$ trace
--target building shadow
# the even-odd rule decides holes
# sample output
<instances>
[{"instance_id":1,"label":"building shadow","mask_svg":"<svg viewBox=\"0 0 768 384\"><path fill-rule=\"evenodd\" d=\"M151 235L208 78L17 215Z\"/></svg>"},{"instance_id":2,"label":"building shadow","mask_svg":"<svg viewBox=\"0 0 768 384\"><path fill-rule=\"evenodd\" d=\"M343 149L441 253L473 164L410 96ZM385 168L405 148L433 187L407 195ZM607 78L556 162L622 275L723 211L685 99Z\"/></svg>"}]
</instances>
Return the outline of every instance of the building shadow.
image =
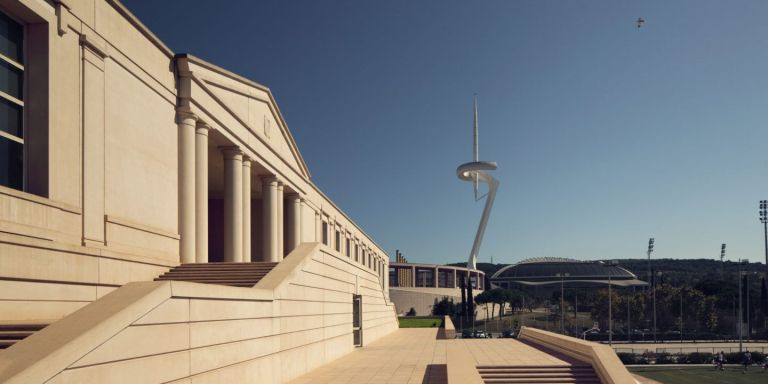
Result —
<instances>
[{"instance_id":1,"label":"building shadow","mask_svg":"<svg viewBox=\"0 0 768 384\"><path fill-rule=\"evenodd\" d=\"M421 384L447 384L447 364L430 364L426 366L426 371Z\"/></svg>"}]
</instances>

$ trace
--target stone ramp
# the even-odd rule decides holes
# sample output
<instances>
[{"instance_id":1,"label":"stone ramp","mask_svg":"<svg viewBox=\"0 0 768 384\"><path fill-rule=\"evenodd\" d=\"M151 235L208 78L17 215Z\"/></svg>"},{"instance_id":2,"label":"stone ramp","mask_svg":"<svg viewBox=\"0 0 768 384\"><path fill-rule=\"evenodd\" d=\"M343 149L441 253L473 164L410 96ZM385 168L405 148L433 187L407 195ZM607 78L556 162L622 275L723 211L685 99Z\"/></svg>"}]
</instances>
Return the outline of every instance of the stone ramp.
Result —
<instances>
[{"instance_id":1,"label":"stone ramp","mask_svg":"<svg viewBox=\"0 0 768 384\"><path fill-rule=\"evenodd\" d=\"M274 262L252 262L248 263L228 262L220 263L195 263L183 264L173 268L169 271L155 279L155 281L181 281L242 287L252 287L256 284L278 264Z\"/></svg>"}]
</instances>

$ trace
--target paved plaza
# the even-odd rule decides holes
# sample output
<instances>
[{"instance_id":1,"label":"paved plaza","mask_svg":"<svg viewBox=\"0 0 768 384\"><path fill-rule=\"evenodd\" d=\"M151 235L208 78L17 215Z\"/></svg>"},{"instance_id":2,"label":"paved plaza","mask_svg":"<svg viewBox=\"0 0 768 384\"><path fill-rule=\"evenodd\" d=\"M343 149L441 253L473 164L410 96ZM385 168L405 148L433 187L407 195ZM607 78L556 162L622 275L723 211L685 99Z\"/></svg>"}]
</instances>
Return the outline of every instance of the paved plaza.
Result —
<instances>
[{"instance_id":1,"label":"paved plaza","mask_svg":"<svg viewBox=\"0 0 768 384\"><path fill-rule=\"evenodd\" d=\"M513 339L466 339L436 340L437 329L431 328L413 329L399 329L394 333L291 381L291 384L321 384L326 383L353 384L441 384L446 382L446 352L448 343L458 343L464 346L475 359L475 365L570 365L570 362Z\"/></svg>"}]
</instances>

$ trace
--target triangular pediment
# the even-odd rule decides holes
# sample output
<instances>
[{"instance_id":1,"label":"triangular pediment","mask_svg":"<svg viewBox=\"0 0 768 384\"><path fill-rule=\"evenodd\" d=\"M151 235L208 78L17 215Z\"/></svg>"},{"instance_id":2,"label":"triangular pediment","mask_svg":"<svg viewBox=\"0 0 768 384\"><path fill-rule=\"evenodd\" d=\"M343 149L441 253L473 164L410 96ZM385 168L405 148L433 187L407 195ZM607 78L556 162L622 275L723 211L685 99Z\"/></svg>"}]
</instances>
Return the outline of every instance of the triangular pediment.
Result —
<instances>
[{"instance_id":1,"label":"triangular pediment","mask_svg":"<svg viewBox=\"0 0 768 384\"><path fill-rule=\"evenodd\" d=\"M239 132L251 136L245 140L258 140L290 167L306 179L309 179L309 172L292 135L286 124L270 90L265 87L195 58L187 57L193 60L189 68L192 76L195 91L203 94L192 95L193 102L204 99L208 105L207 112L216 115L216 119L231 128L236 125L240 128ZM205 104L200 106L205 109Z\"/></svg>"}]
</instances>

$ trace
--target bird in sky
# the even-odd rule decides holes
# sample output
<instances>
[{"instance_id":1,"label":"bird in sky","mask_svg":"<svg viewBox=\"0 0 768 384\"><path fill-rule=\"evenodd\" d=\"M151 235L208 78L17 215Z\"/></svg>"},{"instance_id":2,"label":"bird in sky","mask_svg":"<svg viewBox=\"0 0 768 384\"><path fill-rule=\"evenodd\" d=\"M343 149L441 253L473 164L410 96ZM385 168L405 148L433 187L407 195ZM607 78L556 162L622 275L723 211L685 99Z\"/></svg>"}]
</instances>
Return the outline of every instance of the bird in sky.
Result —
<instances>
[{"instance_id":1,"label":"bird in sky","mask_svg":"<svg viewBox=\"0 0 768 384\"><path fill-rule=\"evenodd\" d=\"M644 25L645 21L642 17L639 17L636 22L637 23L637 27L638 29L642 27Z\"/></svg>"}]
</instances>

